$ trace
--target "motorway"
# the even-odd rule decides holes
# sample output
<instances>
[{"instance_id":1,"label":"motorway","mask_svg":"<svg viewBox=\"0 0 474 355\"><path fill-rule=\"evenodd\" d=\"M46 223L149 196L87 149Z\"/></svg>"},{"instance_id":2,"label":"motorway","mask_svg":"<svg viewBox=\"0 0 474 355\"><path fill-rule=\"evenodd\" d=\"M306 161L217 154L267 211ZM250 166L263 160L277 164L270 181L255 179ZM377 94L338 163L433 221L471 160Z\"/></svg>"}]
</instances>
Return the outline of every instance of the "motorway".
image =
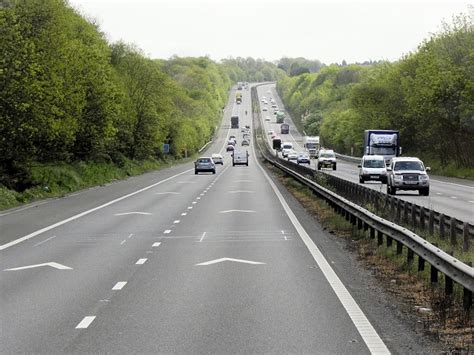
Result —
<instances>
[{"instance_id":1,"label":"motorway","mask_svg":"<svg viewBox=\"0 0 474 355\"><path fill-rule=\"evenodd\" d=\"M216 138L204 155L221 151L225 156L224 165L214 174L194 174L192 162L72 194L64 198L48 200L4 212L0 217L0 268L1 296L0 353L309 353L328 354L409 353L432 352L437 346L416 332L414 323L406 320L389 294L385 293L371 273L364 269L337 238L323 231L320 226L256 160L253 144L249 147L250 165L232 167L229 154L225 153L227 137L232 133L240 137L240 130L230 130L230 115L239 113L242 124L251 124L250 91L245 91L242 105L234 105L232 91Z\"/></svg>"},{"instance_id":2,"label":"motorway","mask_svg":"<svg viewBox=\"0 0 474 355\"><path fill-rule=\"evenodd\" d=\"M430 196L419 196L417 191L397 191L397 197L415 204L428 208L469 223L474 224L474 181L436 176L430 176ZM279 123L277 125L270 107L268 111L262 111L262 117L271 116L271 122L264 121L265 132L272 128L282 139L282 141L288 141L293 143L296 151L303 151L303 134L298 131L289 114L286 112L285 122L290 123L290 131L288 135L284 134L280 134ZM359 183L358 169L357 164L339 159L338 159L336 172L329 169L322 169L326 173L332 175L357 183ZM259 98L265 96L274 98L279 108L285 108L275 89L275 84L269 84L257 87ZM366 187L386 193L386 185L376 181L364 183ZM313 159L311 167L317 169ZM262 109L264 105L260 102ZM403 143L403 137L401 139Z\"/></svg>"}]
</instances>

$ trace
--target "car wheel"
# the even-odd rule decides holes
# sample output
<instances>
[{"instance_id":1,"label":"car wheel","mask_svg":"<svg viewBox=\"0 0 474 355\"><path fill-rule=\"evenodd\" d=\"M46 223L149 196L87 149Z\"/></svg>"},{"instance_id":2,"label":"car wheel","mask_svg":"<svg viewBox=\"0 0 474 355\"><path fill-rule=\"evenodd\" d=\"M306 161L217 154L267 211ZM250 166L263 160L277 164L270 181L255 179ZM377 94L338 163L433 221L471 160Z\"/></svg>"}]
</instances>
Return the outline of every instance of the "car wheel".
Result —
<instances>
[{"instance_id":1,"label":"car wheel","mask_svg":"<svg viewBox=\"0 0 474 355\"><path fill-rule=\"evenodd\" d=\"M393 189L391 185L387 185L387 194L392 195L394 194Z\"/></svg>"},{"instance_id":2,"label":"car wheel","mask_svg":"<svg viewBox=\"0 0 474 355\"><path fill-rule=\"evenodd\" d=\"M428 188L424 188L419 190L419 194L423 196L429 196L429 186Z\"/></svg>"},{"instance_id":3,"label":"car wheel","mask_svg":"<svg viewBox=\"0 0 474 355\"><path fill-rule=\"evenodd\" d=\"M317 170L321 170L321 166L319 163L317 166Z\"/></svg>"},{"instance_id":4,"label":"car wheel","mask_svg":"<svg viewBox=\"0 0 474 355\"><path fill-rule=\"evenodd\" d=\"M199 171L195 170L195 174L198 174L198 172Z\"/></svg>"},{"instance_id":5,"label":"car wheel","mask_svg":"<svg viewBox=\"0 0 474 355\"><path fill-rule=\"evenodd\" d=\"M216 174L216 170L213 170L212 173L215 174Z\"/></svg>"},{"instance_id":6,"label":"car wheel","mask_svg":"<svg viewBox=\"0 0 474 355\"><path fill-rule=\"evenodd\" d=\"M361 175L359 178L359 182L362 184L364 184L365 181L363 177Z\"/></svg>"},{"instance_id":7,"label":"car wheel","mask_svg":"<svg viewBox=\"0 0 474 355\"><path fill-rule=\"evenodd\" d=\"M336 170L336 164L333 164L333 170Z\"/></svg>"},{"instance_id":8,"label":"car wheel","mask_svg":"<svg viewBox=\"0 0 474 355\"><path fill-rule=\"evenodd\" d=\"M248 166L248 162L247 161L246 166Z\"/></svg>"}]
</instances>

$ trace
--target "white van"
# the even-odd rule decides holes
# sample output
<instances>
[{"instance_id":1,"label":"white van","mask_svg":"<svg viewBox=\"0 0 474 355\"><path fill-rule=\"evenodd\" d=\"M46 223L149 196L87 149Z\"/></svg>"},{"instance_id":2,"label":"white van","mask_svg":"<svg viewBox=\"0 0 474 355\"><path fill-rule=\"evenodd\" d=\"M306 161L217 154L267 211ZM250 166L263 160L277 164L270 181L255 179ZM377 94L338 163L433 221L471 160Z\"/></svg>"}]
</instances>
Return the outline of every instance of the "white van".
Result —
<instances>
[{"instance_id":1,"label":"white van","mask_svg":"<svg viewBox=\"0 0 474 355\"><path fill-rule=\"evenodd\" d=\"M358 166L359 170L359 182L363 184L366 180L367 181L373 180L382 182L382 184L387 182L387 173L384 156L378 155L363 155L361 162Z\"/></svg>"},{"instance_id":2,"label":"white van","mask_svg":"<svg viewBox=\"0 0 474 355\"><path fill-rule=\"evenodd\" d=\"M248 159L249 155L248 151L234 151L232 155L232 164L233 166L238 165L244 165L248 166Z\"/></svg>"},{"instance_id":3,"label":"white van","mask_svg":"<svg viewBox=\"0 0 474 355\"><path fill-rule=\"evenodd\" d=\"M290 142L284 142L281 146L282 155L285 159L287 156L289 151L293 150L293 144Z\"/></svg>"}]
</instances>

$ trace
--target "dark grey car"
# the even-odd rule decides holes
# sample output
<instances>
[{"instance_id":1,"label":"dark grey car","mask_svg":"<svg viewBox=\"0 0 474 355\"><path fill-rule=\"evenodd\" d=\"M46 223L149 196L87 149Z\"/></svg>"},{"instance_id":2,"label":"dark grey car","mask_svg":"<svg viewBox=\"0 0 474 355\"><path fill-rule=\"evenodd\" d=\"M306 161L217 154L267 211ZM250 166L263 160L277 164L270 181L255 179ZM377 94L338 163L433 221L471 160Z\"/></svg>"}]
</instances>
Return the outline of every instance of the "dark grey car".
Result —
<instances>
[{"instance_id":1,"label":"dark grey car","mask_svg":"<svg viewBox=\"0 0 474 355\"><path fill-rule=\"evenodd\" d=\"M214 174L216 173L216 169L215 164L212 159L211 157L199 157L195 162L195 174L197 174L200 172L211 172Z\"/></svg>"}]
</instances>

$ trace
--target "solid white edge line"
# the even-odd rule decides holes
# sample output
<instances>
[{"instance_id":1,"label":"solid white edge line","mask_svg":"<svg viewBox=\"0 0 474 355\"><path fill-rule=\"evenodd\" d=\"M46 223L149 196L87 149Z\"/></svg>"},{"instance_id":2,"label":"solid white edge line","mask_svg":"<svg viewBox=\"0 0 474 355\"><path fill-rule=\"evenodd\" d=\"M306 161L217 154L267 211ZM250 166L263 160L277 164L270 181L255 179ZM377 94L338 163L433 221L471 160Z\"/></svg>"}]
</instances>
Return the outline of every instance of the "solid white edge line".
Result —
<instances>
[{"instance_id":1,"label":"solid white edge line","mask_svg":"<svg viewBox=\"0 0 474 355\"><path fill-rule=\"evenodd\" d=\"M327 261L313 241L309 236L293 212L290 208L282 195L267 173L256 159L256 162L275 193L281 204L296 230L320 268L341 303L350 317L352 321L371 353L375 354L390 354L390 352L384 343L365 315L337 275ZM256 156L254 146L253 148L254 157Z\"/></svg>"},{"instance_id":2,"label":"solid white edge line","mask_svg":"<svg viewBox=\"0 0 474 355\"><path fill-rule=\"evenodd\" d=\"M45 232L72 221L80 218L91 213L106 207L147 190L148 190L163 183L182 175L193 171L193 169L189 169L180 173L167 178L156 183L121 197L108 202L92 209L83 212L51 225L36 231L25 236L8 243L4 244L0 246L0 251L8 248L15 245L32 238Z\"/></svg>"},{"instance_id":3,"label":"solid white edge line","mask_svg":"<svg viewBox=\"0 0 474 355\"><path fill-rule=\"evenodd\" d=\"M143 258L139 259L136 263L136 265L143 265L147 260L147 258Z\"/></svg>"},{"instance_id":4,"label":"solid white edge line","mask_svg":"<svg viewBox=\"0 0 474 355\"><path fill-rule=\"evenodd\" d=\"M123 288L127 283L126 281L120 281L122 282L117 282L115 286L111 289L114 290L122 290Z\"/></svg>"},{"instance_id":5,"label":"solid white edge line","mask_svg":"<svg viewBox=\"0 0 474 355\"><path fill-rule=\"evenodd\" d=\"M95 320L96 316L86 316L76 327L76 329L84 329L88 328L91 323Z\"/></svg>"}]
</instances>

